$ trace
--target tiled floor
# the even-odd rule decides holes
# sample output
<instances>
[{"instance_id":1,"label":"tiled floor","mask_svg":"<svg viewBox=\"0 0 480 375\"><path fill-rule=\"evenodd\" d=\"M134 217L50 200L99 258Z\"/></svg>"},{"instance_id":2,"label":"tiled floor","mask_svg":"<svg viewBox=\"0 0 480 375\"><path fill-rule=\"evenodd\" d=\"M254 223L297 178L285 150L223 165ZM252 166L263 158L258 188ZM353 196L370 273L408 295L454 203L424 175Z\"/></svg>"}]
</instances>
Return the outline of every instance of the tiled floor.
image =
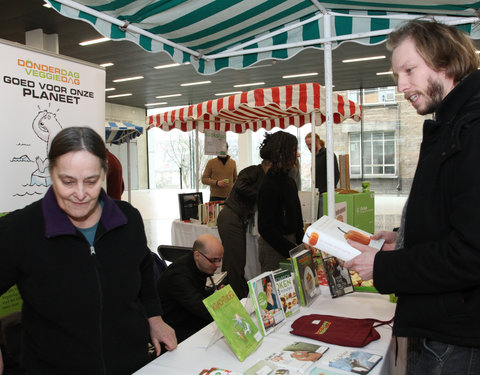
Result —
<instances>
[{"instance_id":1,"label":"tiled floor","mask_svg":"<svg viewBox=\"0 0 480 375\"><path fill-rule=\"evenodd\" d=\"M173 220L179 218L178 197L178 193L188 191L183 191L171 189L163 189L161 190L136 190L131 192L131 202L141 213L144 221L148 244L151 250L155 250L158 245L171 245L171 224ZM376 231L383 230L389 230L400 225L400 219L402 210L407 197L406 196L384 195L375 195L375 215ZM127 194L125 193L122 199L127 200ZM204 197L208 196L208 192L204 190Z\"/></svg>"}]
</instances>

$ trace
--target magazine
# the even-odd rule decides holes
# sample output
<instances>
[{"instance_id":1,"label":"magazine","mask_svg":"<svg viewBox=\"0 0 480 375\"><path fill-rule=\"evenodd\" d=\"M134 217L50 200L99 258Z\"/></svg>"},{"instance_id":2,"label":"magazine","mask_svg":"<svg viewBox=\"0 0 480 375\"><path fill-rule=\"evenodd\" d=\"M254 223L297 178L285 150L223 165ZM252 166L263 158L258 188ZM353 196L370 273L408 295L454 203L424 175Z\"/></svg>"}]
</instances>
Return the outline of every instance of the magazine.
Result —
<instances>
[{"instance_id":1,"label":"magazine","mask_svg":"<svg viewBox=\"0 0 480 375\"><path fill-rule=\"evenodd\" d=\"M347 261L360 254L360 251L348 244L348 239L379 249L383 246L384 240L370 240L371 234L328 216L322 216L321 218L308 227L303 238L303 242L342 260Z\"/></svg>"},{"instance_id":2,"label":"magazine","mask_svg":"<svg viewBox=\"0 0 480 375\"><path fill-rule=\"evenodd\" d=\"M284 312L287 317L291 316L297 313L300 309L300 305L297 294L295 288L295 282L291 272L288 270L283 270L279 269L281 270L274 271L274 276L277 289L278 293Z\"/></svg>"},{"instance_id":3,"label":"magazine","mask_svg":"<svg viewBox=\"0 0 480 375\"><path fill-rule=\"evenodd\" d=\"M276 372L273 370L277 370L277 366L274 364L265 360L260 360L251 367L244 372L244 375L274 375Z\"/></svg>"},{"instance_id":4,"label":"magazine","mask_svg":"<svg viewBox=\"0 0 480 375\"><path fill-rule=\"evenodd\" d=\"M337 297L342 296L349 293L353 293L354 290L349 270L343 266L336 257L329 257L323 260L327 277L330 292L333 298Z\"/></svg>"},{"instance_id":5,"label":"magazine","mask_svg":"<svg viewBox=\"0 0 480 375\"><path fill-rule=\"evenodd\" d=\"M338 354L333 359L329 361L329 366L331 367L358 374L368 374L375 365L380 362L383 357L379 355L367 352L360 350L339 350Z\"/></svg>"},{"instance_id":6,"label":"magazine","mask_svg":"<svg viewBox=\"0 0 480 375\"><path fill-rule=\"evenodd\" d=\"M276 365L280 369L285 369L302 374L307 374L309 370L313 368L315 364L323 355L328 350L328 346L313 344L305 342L295 342L285 347L280 351L272 354L266 358L266 360Z\"/></svg>"},{"instance_id":7,"label":"magazine","mask_svg":"<svg viewBox=\"0 0 480 375\"><path fill-rule=\"evenodd\" d=\"M266 272L248 281L248 285L251 299L253 303L261 332L264 336L273 331L273 328L285 321L286 317L280 301L279 294L277 290L275 280L272 272Z\"/></svg>"},{"instance_id":8,"label":"magazine","mask_svg":"<svg viewBox=\"0 0 480 375\"><path fill-rule=\"evenodd\" d=\"M203 300L203 302L238 359L242 361L250 354L257 349L263 338L261 333L245 309L232 289L230 285L226 285L225 287Z\"/></svg>"},{"instance_id":9,"label":"magazine","mask_svg":"<svg viewBox=\"0 0 480 375\"><path fill-rule=\"evenodd\" d=\"M300 301L302 306L307 306L311 304L316 297L320 294L320 290L315 266L313 260L312 252L302 244L289 251L293 267L298 289Z\"/></svg>"}]
</instances>

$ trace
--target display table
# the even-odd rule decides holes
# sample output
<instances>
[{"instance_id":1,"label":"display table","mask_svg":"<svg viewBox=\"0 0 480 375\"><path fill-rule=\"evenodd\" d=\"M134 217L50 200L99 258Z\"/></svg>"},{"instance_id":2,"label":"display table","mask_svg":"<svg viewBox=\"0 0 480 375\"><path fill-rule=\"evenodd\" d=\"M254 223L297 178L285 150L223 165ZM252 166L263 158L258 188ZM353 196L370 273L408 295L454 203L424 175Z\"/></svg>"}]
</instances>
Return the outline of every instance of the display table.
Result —
<instances>
[{"instance_id":1,"label":"display table","mask_svg":"<svg viewBox=\"0 0 480 375\"><path fill-rule=\"evenodd\" d=\"M177 219L172 222L171 233L171 237L172 245L177 246L183 246L192 247L195 240L202 234L209 233L220 239L217 227L211 227L197 223L185 222ZM260 274L260 266L258 258L258 236L247 233L246 236L247 250L245 272L245 278L248 280Z\"/></svg>"},{"instance_id":2,"label":"display table","mask_svg":"<svg viewBox=\"0 0 480 375\"><path fill-rule=\"evenodd\" d=\"M293 335L289 333L292 322L300 316L313 313L317 313L360 318L376 318L382 320L392 319L396 305L390 302L387 296L371 293L363 293L357 292L334 299L329 296L323 295L319 296L310 307L302 307L300 313L288 318L286 323L264 338L259 348L242 362L239 361L223 337L217 341L212 343L212 339L215 335L218 326L213 322L180 344L176 350L165 353L135 373L137 375L147 375L166 374L173 375L198 374L204 369L215 367L223 368L242 373L259 361L270 354L295 341L302 341L320 344L321 342L307 338ZM383 356L382 360L371 371L368 375L392 375L396 373L392 364L395 356L391 339L393 330L388 326L383 326L376 328L382 337L360 349ZM344 348L329 344L324 344L331 347L320 361L326 360L334 354L334 348Z\"/></svg>"}]
</instances>

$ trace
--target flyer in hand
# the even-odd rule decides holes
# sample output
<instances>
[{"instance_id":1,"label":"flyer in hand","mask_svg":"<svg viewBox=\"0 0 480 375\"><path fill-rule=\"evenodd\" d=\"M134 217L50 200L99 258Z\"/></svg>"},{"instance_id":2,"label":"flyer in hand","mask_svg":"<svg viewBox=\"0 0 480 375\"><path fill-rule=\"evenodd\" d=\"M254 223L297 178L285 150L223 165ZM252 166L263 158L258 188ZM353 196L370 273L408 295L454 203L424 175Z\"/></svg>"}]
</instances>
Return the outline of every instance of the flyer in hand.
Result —
<instances>
[{"instance_id":1,"label":"flyer in hand","mask_svg":"<svg viewBox=\"0 0 480 375\"><path fill-rule=\"evenodd\" d=\"M253 303L255 311L258 321L260 330L264 336L273 331L274 327L285 321L286 317L280 301L279 294L277 290L275 280L272 272L266 272L248 281L248 285L251 299Z\"/></svg>"},{"instance_id":2,"label":"flyer in hand","mask_svg":"<svg viewBox=\"0 0 480 375\"><path fill-rule=\"evenodd\" d=\"M301 244L290 251L290 256L294 271L298 288L300 301L302 306L309 306L320 293L320 291L316 269L313 259L312 251L308 249L302 244Z\"/></svg>"},{"instance_id":3,"label":"flyer in hand","mask_svg":"<svg viewBox=\"0 0 480 375\"><path fill-rule=\"evenodd\" d=\"M360 251L348 244L347 240L350 240L379 249L383 246L384 240L370 240L371 234L328 216L322 216L321 218L308 227L303 238L303 242L342 260L347 261L359 255Z\"/></svg>"},{"instance_id":4,"label":"flyer in hand","mask_svg":"<svg viewBox=\"0 0 480 375\"><path fill-rule=\"evenodd\" d=\"M257 349L263 338L262 334L257 327L232 289L229 284L215 293L203 300L203 302L238 359L242 361L250 354Z\"/></svg>"}]
</instances>

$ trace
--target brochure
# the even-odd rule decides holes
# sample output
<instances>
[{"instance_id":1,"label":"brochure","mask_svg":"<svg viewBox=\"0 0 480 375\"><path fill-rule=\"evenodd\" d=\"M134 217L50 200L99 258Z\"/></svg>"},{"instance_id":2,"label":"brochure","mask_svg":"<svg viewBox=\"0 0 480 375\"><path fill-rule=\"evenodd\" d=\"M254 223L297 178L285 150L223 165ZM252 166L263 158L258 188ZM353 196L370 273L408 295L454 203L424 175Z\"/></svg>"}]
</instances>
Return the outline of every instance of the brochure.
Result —
<instances>
[{"instance_id":1,"label":"brochure","mask_svg":"<svg viewBox=\"0 0 480 375\"><path fill-rule=\"evenodd\" d=\"M309 370L313 368L315 364L329 348L328 346L313 344L305 342L295 342L283 348L282 351L276 352L267 357L266 360L276 365L280 369L286 369L301 374L307 374Z\"/></svg>"},{"instance_id":2,"label":"brochure","mask_svg":"<svg viewBox=\"0 0 480 375\"><path fill-rule=\"evenodd\" d=\"M342 260L347 261L360 254L360 251L348 244L348 239L379 249L383 246L384 240L370 240L371 234L328 216L322 216L321 218L308 227L303 238L303 242Z\"/></svg>"},{"instance_id":3,"label":"brochure","mask_svg":"<svg viewBox=\"0 0 480 375\"><path fill-rule=\"evenodd\" d=\"M381 361L382 357L383 356L359 350L339 350L339 351L332 360L329 361L329 366L340 369L346 371L358 374L368 374L375 365Z\"/></svg>"}]
</instances>

